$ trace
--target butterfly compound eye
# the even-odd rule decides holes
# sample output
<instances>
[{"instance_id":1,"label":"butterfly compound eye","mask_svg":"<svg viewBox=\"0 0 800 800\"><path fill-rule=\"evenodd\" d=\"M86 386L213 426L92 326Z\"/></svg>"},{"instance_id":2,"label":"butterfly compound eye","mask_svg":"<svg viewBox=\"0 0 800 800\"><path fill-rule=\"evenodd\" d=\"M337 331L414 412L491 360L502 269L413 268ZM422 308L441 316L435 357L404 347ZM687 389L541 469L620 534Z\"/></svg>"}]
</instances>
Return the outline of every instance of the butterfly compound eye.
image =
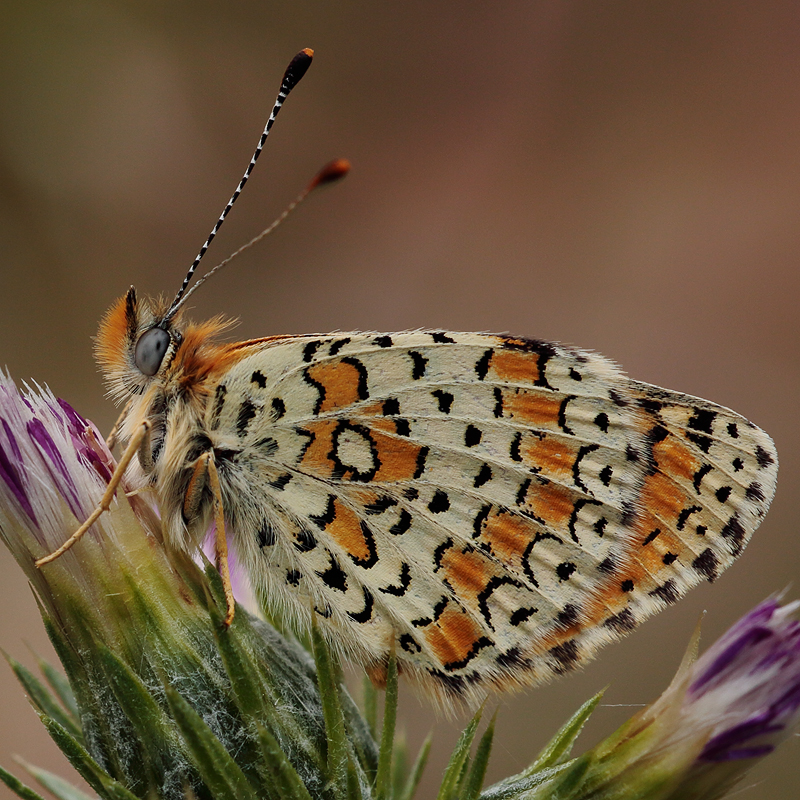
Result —
<instances>
[{"instance_id":1,"label":"butterfly compound eye","mask_svg":"<svg viewBox=\"0 0 800 800\"><path fill-rule=\"evenodd\" d=\"M165 329L155 327L145 332L139 339L136 345L134 359L136 367L146 376L152 376L157 373L170 343L170 335Z\"/></svg>"}]
</instances>

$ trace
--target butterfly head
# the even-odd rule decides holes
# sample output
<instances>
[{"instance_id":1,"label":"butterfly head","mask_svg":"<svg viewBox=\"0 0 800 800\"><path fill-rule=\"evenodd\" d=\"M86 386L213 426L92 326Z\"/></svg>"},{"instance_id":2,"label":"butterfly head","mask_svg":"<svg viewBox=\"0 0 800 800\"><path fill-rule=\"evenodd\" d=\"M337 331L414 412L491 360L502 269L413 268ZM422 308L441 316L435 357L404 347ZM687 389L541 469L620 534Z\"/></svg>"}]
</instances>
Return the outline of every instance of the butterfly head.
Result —
<instances>
[{"instance_id":1,"label":"butterfly head","mask_svg":"<svg viewBox=\"0 0 800 800\"><path fill-rule=\"evenodd\" d=\"M197 324L185 320L181 311L169 317L167 304L164 300L138 296L132 286L127 293L113 304L101 322L96 341L96 358L107 382L111 396L118 401L142 395L155 383L174 382L180 391L202 390L208 378L225 369L232 356L228 347L215 341L217 335L229 328L235 321L219 317Z\"/></svg>"},{"instance_id":2,"label":"butterfly head","mask_svg":"<svg viewBox=\"0 0 800 800\"><path fill-rule=\"evenodd\" d=\"M132 286L128 292L114 303L102 320L96 341L96 356L108 383L112 395L118 400L143 393L151 381L160 379L173 361L184 338L180 317L165 320L166 302L145 297L138 298L135 290Z\"/></svg>"}]
</instances>

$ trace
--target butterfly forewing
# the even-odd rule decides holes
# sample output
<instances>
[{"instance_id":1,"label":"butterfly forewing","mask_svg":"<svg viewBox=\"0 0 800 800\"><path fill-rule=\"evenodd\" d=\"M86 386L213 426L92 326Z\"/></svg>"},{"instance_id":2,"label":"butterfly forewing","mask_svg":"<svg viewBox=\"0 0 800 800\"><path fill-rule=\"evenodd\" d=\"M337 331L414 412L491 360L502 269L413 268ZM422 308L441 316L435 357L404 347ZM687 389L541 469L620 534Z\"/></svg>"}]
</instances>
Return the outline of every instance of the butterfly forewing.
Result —
<instances>
[{"instance_id":1,"label":"butterfly forewing","mask_svg":"<svg viewBox=\"0 0 800 800\"><path fill-rule=\"evenodd\" d=\"M415 332L388 335L353 333L236 344L238 359L209 393L203 426L217 456L228 524L256 588L300 626L315 613L334 643L357 661L379 669L394 643L402 669L435 695L480 696L486 689L537 682L584 662L600 644L626 631L701 580L713 580L739 554L772 499L777 463L771 439L744 419L717 405L629 380L614 364L596 354L542 342L471 333Z\"/></svg>"}]
</instances>

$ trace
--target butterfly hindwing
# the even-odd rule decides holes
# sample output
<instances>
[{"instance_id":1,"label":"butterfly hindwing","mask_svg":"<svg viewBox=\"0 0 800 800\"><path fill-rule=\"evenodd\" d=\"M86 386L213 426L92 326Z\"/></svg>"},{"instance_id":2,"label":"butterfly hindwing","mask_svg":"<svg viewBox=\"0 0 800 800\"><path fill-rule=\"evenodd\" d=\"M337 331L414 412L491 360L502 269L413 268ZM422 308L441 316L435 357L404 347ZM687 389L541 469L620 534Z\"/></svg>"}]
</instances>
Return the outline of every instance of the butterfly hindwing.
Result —
<instances>
[{"instance_id":1,"label":"butterfly hindwing","mask_svg":"<svg viewBox=\"0 0 800 800\"><path fill-rule=\"evenodd\" d=\"M616 366L597 354L553 344L498 336L435 331L384 335L359 333L289 339L246 346L207 408L207 426L216 449L237 454L220 472L224 492L235 493L240 519L230 519L235 541L257 587L302 625L315 613L336 644L359 662L380 666L394 642L402 669L441 695L480 695L486 687L534 683L585 661L600 644L627 631L703 579L713 580L738 554L763 515L774 491L776 459L770 438L739 416L713 404L628 380Z\"/></svg>"}]
</instances>

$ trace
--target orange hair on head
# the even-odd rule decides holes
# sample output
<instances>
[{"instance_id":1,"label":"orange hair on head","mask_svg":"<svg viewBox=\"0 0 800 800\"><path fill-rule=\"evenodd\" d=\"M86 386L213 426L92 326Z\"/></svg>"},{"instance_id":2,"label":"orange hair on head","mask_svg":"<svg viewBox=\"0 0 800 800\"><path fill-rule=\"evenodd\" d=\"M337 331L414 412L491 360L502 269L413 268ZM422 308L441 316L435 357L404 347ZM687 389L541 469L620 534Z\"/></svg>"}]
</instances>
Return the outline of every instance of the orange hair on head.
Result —
<instances>
[{"instance_id":1,"label":"orange hair on head","mask_svg":"<svg viewBox=\"0 0 800 800\"><path fill-rule=\"evenodd\" d=\"M106 313L101 321L95 341L95 354L102 370L106 373L124 369L127 365L126 352L129 346L130 325L128 309L131 307L130 294L119 298ZM135 298L132 306L135 310Z\"/></svg>"}]
</instances>

